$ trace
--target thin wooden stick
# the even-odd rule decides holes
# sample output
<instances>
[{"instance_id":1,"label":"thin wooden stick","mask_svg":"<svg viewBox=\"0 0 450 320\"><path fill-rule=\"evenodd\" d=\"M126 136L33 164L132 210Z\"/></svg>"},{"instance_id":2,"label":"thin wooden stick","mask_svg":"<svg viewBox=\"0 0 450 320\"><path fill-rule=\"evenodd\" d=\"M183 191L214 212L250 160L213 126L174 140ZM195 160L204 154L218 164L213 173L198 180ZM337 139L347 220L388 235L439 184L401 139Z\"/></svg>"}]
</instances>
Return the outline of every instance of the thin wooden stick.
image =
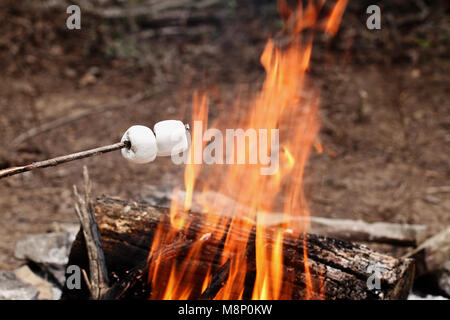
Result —
<instances>
[{"instance_id":1,"label":"thin wooden stick","mask_svg":"<svg viewBox=\"0 0 450 320\"><path fill-rule=\"evenodd\" d=\"M107 269L104 254L102 247L101 238L96 219L91 198L91 184L89 178L87 167L83 166L84 186L84 196L81 196L78 192L76 187L74 184L75 206L75 210L80 222L82 231L85 239L86 247L89 259L89 268L90 274L89 281L86 281L91 294L91 299L98 300L103 299L108 293L110 289ZM86 275L84 274L86 280Z\"/></svg>"},{"instance_id":2,"label":"thin wooden stick","mask_svg":"<svg viewBox=\"0 0 450 320\"><path fill-rule=\"evenodd\" d=\"M28 165L16 167L9 168L0 170L0 179L10 176L40 168L44 168L54 166L68 162L109 152L117 150L124 148L129 148L131 144L127 141L117 143L105 146L80 152L66 155L50 159L33 163Z\"/></svg>"}]
</instances>

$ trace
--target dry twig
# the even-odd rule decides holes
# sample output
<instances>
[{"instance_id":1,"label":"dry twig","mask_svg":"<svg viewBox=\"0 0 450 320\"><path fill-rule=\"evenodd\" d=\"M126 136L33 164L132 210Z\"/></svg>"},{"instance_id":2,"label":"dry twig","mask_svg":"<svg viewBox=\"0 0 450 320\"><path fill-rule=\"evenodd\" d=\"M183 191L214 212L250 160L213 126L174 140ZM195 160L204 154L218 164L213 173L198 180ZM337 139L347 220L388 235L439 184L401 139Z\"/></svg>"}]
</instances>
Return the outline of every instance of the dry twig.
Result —
<instances>
[{"instance_id":1,"label":"dry twig","mask_svg":"<svg viewBox=\"0 0 450 320\"><path fill-rule=\"evenodd\" d=\"M74 186L75 204L75 210L80 221L85 241L89 259L90 279L86 282L90 291L92 299L97 300L101 299L106 296L109 290L110 290L107 269L101 242L101 238L95 216L91 199L91 184L89 178L87 167L85 165L83 169L85 191L84 196L79 195L76 186ZM85 281L87 277L84 272Z\"/></svg>"}]
</instances>

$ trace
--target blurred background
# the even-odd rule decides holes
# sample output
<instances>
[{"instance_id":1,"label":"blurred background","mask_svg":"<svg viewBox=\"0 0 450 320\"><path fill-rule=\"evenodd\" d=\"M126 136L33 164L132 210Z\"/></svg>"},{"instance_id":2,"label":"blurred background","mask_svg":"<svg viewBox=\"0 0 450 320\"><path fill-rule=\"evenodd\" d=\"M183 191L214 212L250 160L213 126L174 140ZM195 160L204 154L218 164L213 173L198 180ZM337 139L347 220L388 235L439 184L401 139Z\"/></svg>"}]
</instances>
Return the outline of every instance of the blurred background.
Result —
<instances>
[{"instance_id":1,"label":"blurred background","mask_svg":"<svg viewBox=\"0 0 450 320\"><path fill-rule=\"evenodd\" d=\"M151 127L159 120L178 119L188 122L193 90L200 88L208 92L211 99L210 119L228 110L238 94L246 95L260 88L265 75L259 59L268 37L276 34L282 27L275 0L159 0L25 1L1 0L0 6L0 169L20 165L119 141L124 131L133 124L142 124ZM450 224L450 105L450 57L449 52L450 32L449 5L447 1L416 0L376 1L349 1L340 30L334 38L318 34L313 51L309 85L321 91L321 129L319 137L324 149L322 153L313 152L307 168L305 185L312 214L316 216L425 224L434 234ZM95 195L104 194L138 200L144 198L151 185L174 187L183 185L183 167L173 165L169 159L159 158L149 165L133 165L123 160L119 152L103 155L0 180L0 269L12 270L21 264L13 255L16 242L27 234L45 232L53 222L75 222L72 193L72 184L81 184L83 165L88 165ZM69 30L66 26L67 8L71 3L81 6L81 30ZM373 3L381 7L381 30L368 30L366 8Z\"/></svg>"}]
</instances>

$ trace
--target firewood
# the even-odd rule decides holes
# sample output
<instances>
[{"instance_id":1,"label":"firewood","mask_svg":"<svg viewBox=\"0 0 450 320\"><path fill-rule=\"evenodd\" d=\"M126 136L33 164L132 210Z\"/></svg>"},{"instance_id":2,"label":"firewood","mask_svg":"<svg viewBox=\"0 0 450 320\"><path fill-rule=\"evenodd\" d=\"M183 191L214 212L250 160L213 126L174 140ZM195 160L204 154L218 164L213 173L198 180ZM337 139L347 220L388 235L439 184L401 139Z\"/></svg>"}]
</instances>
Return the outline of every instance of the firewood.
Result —
<instances>
[{"instance_id":1,"label":"firewood","mask_svg":"<svg viewBox=\"0 0 450 320\"><path fill-rule=\"evenodd\" d=\"M304 222L310 222L309 232L314 234L326 236L349 241L358 242L388 244L395 246L400 246L404 247L420 245L429 235L429 231L426 225L406 224L382 222L368 222L360 220L328 218L312 216L307 218L303 217L290 218ZM169 206L173 196L172 189L157 186L149 185L142 194L143 199L151 204L162 206ZM237 207L245 209L233 199L217 192L209 190L200 194L195 192L193 193L193 206L197 206L205 197L215 203L219 202L222 208L229 208L232 210ZM283 213L275 212L271 214L270 219L266 224L279 225L283 219ZM178 195L181 204L184 200L184 193Z\"/></svg>"},{"instance_id":2,"label":"firewood","mask_svg":"<svg viewBox=\"0 0 450 320\"><path fill-rule=\"evenodd\" d=\"M210 283L200 297L200 299L202 299L209 300L214 298L218 292L223 286L228 277L230 265L230 260L227 260L227 261L223 266L218 269L216 273L212 278Z\"/></svg>"},{"instance_id":3,"label":"firewood","mask_svg":"<svg viewBox=\"0 0 450 320\"><path fill-rule=\"evenodd\" d=\"M450 297L450 227L447 228L426 240L419 246L404 256L405 258L414 257L416 268L416 277L420 283L426 282L426 286L433 287L437 287L440 292Z\"/></svg>"},{"instance_id":4,"label":"firewood","mask_svg":"<svg viewBox=\"0 0 450 320\"><path fill-rule=\"evenodd\" d=\"M361 241L383 243L402 246L416 246L425 240L428 234L428 227L421 225L405 224L381 222L375 222L371 223L360 220L342 219L334 219L319 217L310 217L311 227L311 232L344 240L353 241Z\"/></svg>"},{"instance_id":5,"label":"firewood","mask_svg":"<svg viewBox=\"0 0 450 320\"><path fill-rule=\"evenodd\" d=\"M447 228L426 240L419 246L406 255L405 257L415 256L416 258L421 264L418 269L418 275L426 274L426 273L435 271L436 270L443 269L445 264L450 260L450 227ZM418 256L422 256L421 260Z\"/></svg>"},{"instance_id":6,"label":"firewood","mask_svg":"<svg viewBox=\"0 0 450 320\"><path fill-rule=\"evenodd\" d=\"M304 299L306 295L307 280L305 275L303 243L306 239L308 262L314 292L310 293L310 299L403 299L407 297L412 285L414 269L412 259L397 259L374 251L362 245L326 237L307 234L294 239L286 237L283 241L283 269L293 288L291 299ZM169 219L169 209L152 206L144 202L131 202L115 198L101 197L93 204L101 236L107 269L113 278L123 279L138 266L145 269L150 249L157 225L161 221L166 229L170 228ZM72 247L69 259L69 265L77 265L81 268L88 269L89 262L83 237L79 234ZM251 280L256 271L252 247L249 242L246 249L243 243L248 262L247 268L248 278L244 292L244 298L251 298ZM128 285L128 292L119 297L148 298L148 285L141 271L140 276L141 282L140 286ZM190 226L189 232L185 232L186 241L192 241L203 226L202 213L190 212L193 221ZM214 271L227 272L228 267L211 260L189 262L194 265L198 265L199 283L203 282L201 269L208 263L212 262ZM63 290L63 299L87 299L90 293L84 284L82 290ZM213 241L204 241L205 257L215 257L220 247ZM368 284L374 276L378 276L380 287L371 289ZM213 280L219 284L227 279L226 274L218 274ZM201 297L202 292L195 292L190 298L214 298L210 295ZM373 266L382 266L378 274L374 274ZM209 288L209 292L215 294L216 288ZM172 259L183 259L182 254ZM254 239L254 230L249 237Z\"/></svg>"}]
</instances>

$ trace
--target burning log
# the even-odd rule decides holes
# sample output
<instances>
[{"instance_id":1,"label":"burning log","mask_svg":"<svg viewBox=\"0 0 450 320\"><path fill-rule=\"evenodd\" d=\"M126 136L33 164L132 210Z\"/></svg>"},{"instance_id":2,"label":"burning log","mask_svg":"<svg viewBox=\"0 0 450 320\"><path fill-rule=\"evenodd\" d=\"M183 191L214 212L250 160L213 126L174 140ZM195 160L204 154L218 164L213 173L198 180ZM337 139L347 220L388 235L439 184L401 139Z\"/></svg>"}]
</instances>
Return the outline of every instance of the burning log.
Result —
<instances>
[{"instance_id":1,"label":"burning log","mask_svg":"<svg viewBox=\"0 0 450 320\"><path fill-rule=\"evenodd\" d=\"M292 299L406 299L412 285L414 269L412 259L397 259L371 250L364 246L331 238L312 235L305 235L297 238L283 237L283 271L285 275L284 285L292 286ZM149 253L157 227L170 228L169 209L156 207L143 202L139 203L113 198L101 197L93 204L101 236L106 265L111 279L116 279L116 294L111 298L148 298L150 291L159 288L151 288L151 284L147 284ZM197 242L202 241L202 256L192 258L188 263L196 268L194 277L198 277L197 289L192 290L191 299L213 299L228 277L229 267L234 257L223 265L215 258L221 249L221 245L208 234L198 235L205 226L201 213L190 212L189 216L193 219L188 232L183 232L171 248L156 248L162 252L163 260L171 261L186 258L185 250ZM254 231L252 231L249 242L243 245L242 254L246 256L247 265L245 287L242 298L250 299L256 272L254 241ZM89 261L83 236L80 232L72 247L69 259L69 265L76 265L88 271ZM81 290L69 290L65 288L63 292L63 299L89 299L89 292L84 282ZM202 290L206 265L212 265L212 277L206 289Z\"/></svg>"},{"instance_id":2,"label":"burning log","mask_svg":"<svg viewBox=\"0 0 450 320\"><path fill-rule=\"evenodd\" d=\"M315 234L354 242L379 243L405 247L411 246L416 247L426 240L429 235L429 231L426 225L405 224L382 222L368 222L360 220L343 219L320 217L297 217L289 219L309 224L309 232ZM223 209L233 211L237 206L245 210L249 210L231 198L211 190L200 192L194 192L192 196L192 205L193 211L201 211L201 204L205 198L212 203L218 203ZM159 186L149 185L141 195L143 199L153 205L165 207L169 207L174 196L172 189ZM283 220L283 213L275 212L270 214L270 219L265 223L274 226L280 226ZM179 201L184 202L186 197L185 193L178 193Z\"/></svg>"}]
</instances>

